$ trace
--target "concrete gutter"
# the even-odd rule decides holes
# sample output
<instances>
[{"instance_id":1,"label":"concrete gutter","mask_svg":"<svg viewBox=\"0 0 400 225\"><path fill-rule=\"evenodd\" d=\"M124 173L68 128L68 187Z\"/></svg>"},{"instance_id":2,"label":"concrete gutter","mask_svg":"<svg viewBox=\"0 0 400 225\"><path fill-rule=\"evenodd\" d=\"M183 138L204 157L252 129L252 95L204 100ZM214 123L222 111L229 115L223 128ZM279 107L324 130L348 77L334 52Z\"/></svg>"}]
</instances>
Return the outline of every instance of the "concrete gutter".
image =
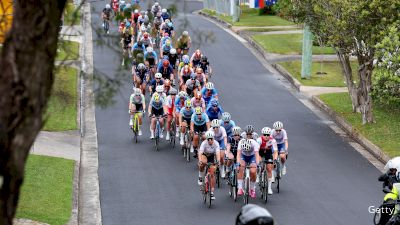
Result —
<instances>
[{"instance_id":1,"label":"concrete gutter","mask_svg":"<svg viewBox=\"0 0 400 225\"><path fill-rule=\"evenodd\" d=\"M101 225L102 221L100 203L100 197L98 173L98 150L97 133L95 117L95 102L93 90L93 49L90 6L90 3L84 3L82 9L82 24L84 32L83 34L84 52L82 60L81 87L81 161L79 171L80 175L79 184L79 208L78 223L85 225Z\"/></svg>"},{"instance_id":2,"label":"concrete gutter","mask_svg":"<svg viewBox=\"0 0 400 225\"><path fill-rule=\"evenodd\" d=\"M301 93L307 94L310 101L322 111L326 113L336 124L346 132L348 136L352 138L367 150L371 154L378 160L384 164L390 159L381 149L363 136L333 110L319 99L316 95L310 95L310 93L326 93L328 89L324 90L320 90L304 91L305 89L297 79L293 77L290 73L281 66L277 64L271 64L267 62L270 65L282 76L287 79L292 87L296 90ZM266 61L270 61L271 54L266 52L263 48L250 37L246 31L238 29L232 29L232 25L222 20L215 16L209 15L198 10L198 14L217 22L224 27L232 31L248 42ZM344 90L340 89L333 91L336 92L343 92Z\"/></svg>"}]
</instances>

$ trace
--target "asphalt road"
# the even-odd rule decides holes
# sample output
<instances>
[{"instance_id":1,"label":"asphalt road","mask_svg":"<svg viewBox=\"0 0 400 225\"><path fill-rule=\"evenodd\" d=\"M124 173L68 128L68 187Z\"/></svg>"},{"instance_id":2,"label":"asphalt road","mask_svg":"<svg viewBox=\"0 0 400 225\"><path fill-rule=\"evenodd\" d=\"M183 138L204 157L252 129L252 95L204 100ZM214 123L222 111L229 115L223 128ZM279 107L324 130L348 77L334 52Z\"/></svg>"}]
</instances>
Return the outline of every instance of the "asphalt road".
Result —
<instances>
[{"instance_id":1,"label":"asphalt road","mask_svg":"<svg viewBox=\"0 0 400 225\"><path fill-rule=\"evenodd\" d=\"M335 134L328 126L286 89L282 83L271 75L254 56L236 39L210 22L197 15L185 14L192 25L188 28L195 45L201 45L201 49L209 58L215 74L212 79L218 90L223 109L230 112L236 123L243 127L248 124L254 124L258 131L264 126L271 126L274 121L279 120L283 122L289 136L289 146L290 156L287 166L288 172L281 185L281 193L272 195L266 207L281 225L301 225L322 224L327 225L372 224L372 216L368 211L369 205L377 205L381 200L380 185L377 181L379 171L350 146L345 140ZM232 225L236 216L242 205L240 201L235 203L229 198L227 185L216 191L216 197L211 210L203 205L197 182L197 168L195 162L186 163L177 149L171 149L164 141L159 152L155 151L149 137L148 119L144 121L144 135L140 137L139 144L133 143L128 125L128 101L131 89L128 72L125 80L114 98L115 105L105 108L96 107L96 121L99 145L99 165L100 193L103 225L117 225L134 224L145 225L194 224L221 224ZM94 68L110 77L114 77L120 63L116 52L96 43L97 36L94 32ZM92 23L95 28L101 25L99 13L104 6L104 1L92 2ZM214 42L204 43L192 34L199 31L213 33ZM188 3L187 13L200 8L202 3L192 1ZM108 37L105 41L116 42L116 38ZM259 198L250 201L261 205ZM115 33L116 29L115 24L110 30Z\"/></svg>"}]
</instances>

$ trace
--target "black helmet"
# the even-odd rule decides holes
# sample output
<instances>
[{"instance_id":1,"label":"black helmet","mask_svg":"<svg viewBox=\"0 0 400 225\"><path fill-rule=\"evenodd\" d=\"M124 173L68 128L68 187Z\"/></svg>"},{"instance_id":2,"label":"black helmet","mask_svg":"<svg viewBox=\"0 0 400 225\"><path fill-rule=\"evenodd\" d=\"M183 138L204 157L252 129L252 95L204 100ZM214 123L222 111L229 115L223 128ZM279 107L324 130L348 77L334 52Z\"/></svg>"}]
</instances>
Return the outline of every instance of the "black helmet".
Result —
<instances>
[{"instance_id":1,"label":"black helmet","mask_svg":"<svg viewBox=\"0 0 400 225\"><path fill-rule=\"evenodd\" d=\"M203 55L201 57L201 61L203 62L207 62L208 59L207 56Z\"/></svg>"},{"instance_id":2,"label":"black helmet","mask_svg":"<svg viewBox=\"0 0 400 225\"><path fill-rule=\"evenodd\" d=\"M236 219L236 225L273 225L274 221L270 213L264 208L257 205L252 204L248 204L248 205L243 206Z\"/></svg>"},{"instance_id":3,"label":"black helmet","mask_svg":"<svg viewBox=\"0 0 400 225\"><path fill-rule=\"evenodd\" d=\"M246 134L252 134L254 131L254 126L252 125L247 125L245 129Z\"/></svg>"}]
</instances>

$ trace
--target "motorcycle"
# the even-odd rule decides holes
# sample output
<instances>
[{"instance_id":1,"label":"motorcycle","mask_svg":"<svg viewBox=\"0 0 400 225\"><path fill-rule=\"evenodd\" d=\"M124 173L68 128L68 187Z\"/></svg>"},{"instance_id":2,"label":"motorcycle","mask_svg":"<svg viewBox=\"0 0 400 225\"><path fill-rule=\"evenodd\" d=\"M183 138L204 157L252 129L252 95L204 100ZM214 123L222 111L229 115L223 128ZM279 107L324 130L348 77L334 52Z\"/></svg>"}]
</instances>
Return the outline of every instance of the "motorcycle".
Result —
<instances>
[{"instance_id":1,"label":"motorcycle","mask_svg":"<svg viewBox=\"0 0 400 225\"><path fill-rule=\"evenodd\" d=\"M400 183L396 183L392 184L393 188L391 189L387 188L389 187L384 187L382 191L386 193L383 204L379 207L379 210L376 210L374 217L374 224L377 225L400 225L400 198L399 194L400 188Z\"/></svg>"}]
</instances>

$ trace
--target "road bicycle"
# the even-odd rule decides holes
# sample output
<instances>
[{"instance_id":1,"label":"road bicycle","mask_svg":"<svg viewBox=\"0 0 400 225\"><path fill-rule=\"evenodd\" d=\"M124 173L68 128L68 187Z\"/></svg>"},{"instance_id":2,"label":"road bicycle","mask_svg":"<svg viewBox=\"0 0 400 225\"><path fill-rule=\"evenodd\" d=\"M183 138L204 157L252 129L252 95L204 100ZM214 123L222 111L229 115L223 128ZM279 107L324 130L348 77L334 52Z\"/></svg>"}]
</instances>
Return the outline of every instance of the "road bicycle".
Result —
<instances>
[{"instance_id":1,"label":"road bicycle","mask_svg":"<svg viewBox=\"0 0 400 225\"><path fill-rule=\"evenodd\" d=\"M174 147L175 149L176 135L176 124L175 117L173 117L171 122L170 131L170 143L173 149Z\"/></svg>"},{"instance_id":2,"label":"road bicycle","mask_svg":"<svg viewBox=\"0 0 400 225\"><path fill-rule=\"evenodd\" d=\"M245 167L245 176L243 180L244 184L243 186L244 186L243 190L244 192L243 197L243 201L245 205L247 205L249 201L250 193L250 169L251 167L248 163Z\"/></svg>"},{"instance_id":3,"label":"road bicycle","mask_svg":"<svg viewBox=\"0 0 400 225\"><path fill-rule=\"evenodd\" d=\"M270 161L271 163L271 159L267 160L263 160L260 167L262 172L258 173L259 181L259 185L261 193L261 197L266 204L268 200L268 193L269 185L268 178L267 165Z\"/></svg>"},{"instance_id":4,"label":"road bicycle","mask_svg":"<svg viewBox=\"0 0 400 225\"><path fill-rule=\"evenodd\" d=\"M182 151L183 155L187 162L190 162L191 158L190 150L192 142L191 136L190 134L190 130L187 125L186 128L186 132L182 135L184 135L184 145L182 147Z\"/></svg>"},{"instance_id":5,"label":"road bicycle","mask_svg":"<svg viewBox=\"0 0 400 225\"><path fill-rule=\"evenodd\" d=\"M103 27L106 34L109 34L109 29L110 23L108 19L103 19Z\"/></svg>"},{"instance_id":6,"label":"road bicycle","mask_svg":"<svg viewBox=\"0 0 400 225\"><path fill-rule=\"evenodd\" d=\"M133 116L132 121L133 119L132 124L133 124L132 129L134 140L136 144L138 141L138 135L140 127L139 122L139 117L142 112L143 114L143 111L135 111L137 112L132 112Z\"/></svg>"},{"instance_id":7,"label":"road bicycle","mask_svg":"<svg viewBox=\"0 0 400 225\"><path fill-rule=\"evenodd\" d=\"M154 116L154 115L150 118L155 118L156 120L156 125L154 133L155 147L156 151L159 151L159 148L160 136L162 132L162 130L159 119L163 117L164 119L165 117L165 115L161 116L160 115L158 116Z\"/></svg>"},{"instance_id":8,"label":"road bicycle","mask_svg":"<svg viewBox=\"0 0 400 225\"><path fill-rule=\"evenodd\" d=\"M210 163L207 163L205 168L206 172L206 174L202 177L203 179L203 184L201 185L201 189L203 201L204 204L208 203L208 207L211 208L211 201L212 203L211 194L211 174L209 170L211 166L214 166L218 164L216 162L212 163L208 162ZM217 174L214 175L217 176Z\"/></svg>"},{"instance_id":9,"label":"road bicycle","mask_svg":"<svg viewBox=\"0 0 400 225\"><path fill-rule=\"evenodd\" d=\"M275 167L275 175L276 173L275 177L277 184L277 192L280 193L280 181L282 178L282 167L283 167L280 156L279 155L277 160L275 160L276 169Z\"/></svg>"},{"instance_id":10,"label":"road bicycle","mask_svg":"<svg viewBox=\"0 0 400 225\"><path fill-rule=\"evenodd\" d=\"M237 198L237 172L236 167L233 161L235 161L232 159L228 159L226 160L231 162L230 169L230 170L227 174L227 183L229 186L229 196L232 197L235 202L236 202Z\"/></svg>"}]
</instances>

